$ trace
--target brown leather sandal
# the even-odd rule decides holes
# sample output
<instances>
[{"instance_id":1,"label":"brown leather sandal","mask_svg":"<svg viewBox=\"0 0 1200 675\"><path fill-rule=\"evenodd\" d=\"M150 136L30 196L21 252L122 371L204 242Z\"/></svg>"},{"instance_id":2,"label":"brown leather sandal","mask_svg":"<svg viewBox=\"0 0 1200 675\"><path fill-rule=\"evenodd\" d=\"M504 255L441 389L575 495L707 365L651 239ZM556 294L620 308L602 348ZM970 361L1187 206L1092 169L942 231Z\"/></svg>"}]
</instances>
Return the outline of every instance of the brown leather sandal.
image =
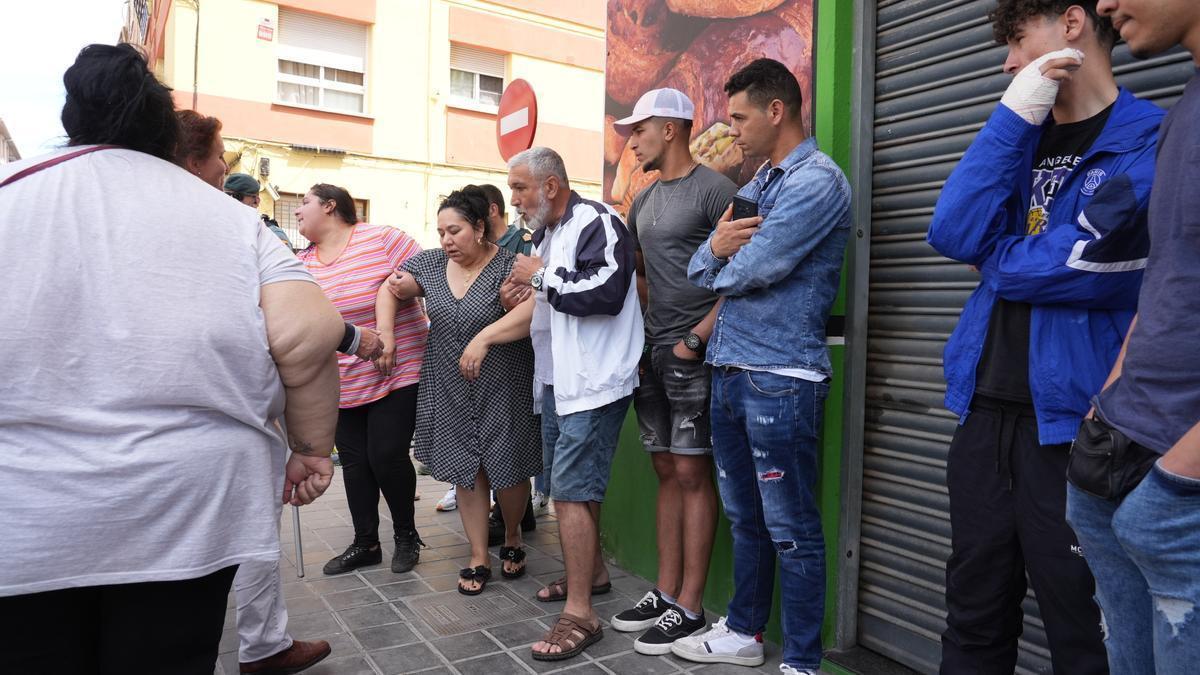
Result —
<instances>
[{"instance_id":1,"label":"brown leather sandal","mask_svg":"<svg viewBox=\"0 0 1200 675\"><path fill-rule=\"evenodd\" d=\"M535 593L535 600L542 602L553 602L565 600L567 597L567 585L566 578L563 577L552 582L546 586L548 593L544 598L540 593ZM592 586L591 592L591 596L602 595L610 592L612 588L611 580L602 584Z\"/></svg>"},{"instance_id":2,"label":"brown leather sandal","mask_svg":"<svg viewBox=\"0 0 1200 675\"><path fill-rule=\"evenodd\" d=\"M542 641L554 646L558 646L562 651L557 653L544 653L532 650L532 656L534 660L545 661L559 661L569 659L579 655L587 647L603 638L603 628L598 620L594 628L589 627L587 622L580 617L564 613L560 615L550 632L543 637Z\"/></svg>"}]
</instances>

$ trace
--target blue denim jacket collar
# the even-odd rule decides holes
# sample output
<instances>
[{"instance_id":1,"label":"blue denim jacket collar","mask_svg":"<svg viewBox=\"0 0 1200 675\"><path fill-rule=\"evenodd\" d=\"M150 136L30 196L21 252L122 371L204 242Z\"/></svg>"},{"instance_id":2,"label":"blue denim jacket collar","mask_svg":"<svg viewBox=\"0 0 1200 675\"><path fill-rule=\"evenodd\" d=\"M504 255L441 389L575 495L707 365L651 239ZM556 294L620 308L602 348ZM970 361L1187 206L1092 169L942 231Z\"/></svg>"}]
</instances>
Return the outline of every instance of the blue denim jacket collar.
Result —
<instances>
[{"instance_id":1,"label":"blue denim jacket collar","mask_svg":"<svg viewBox=\"0 0 1200 675\"><path fill-rule=\"evenodd\" d=\"M757 185L760 192L778 177L787 173L789 169L809 158L819 148L814 137L808 137L798 145L777 165L772 165L769 159L764 162L755 173L752 183Z\"/></svg>"}]
</instances>

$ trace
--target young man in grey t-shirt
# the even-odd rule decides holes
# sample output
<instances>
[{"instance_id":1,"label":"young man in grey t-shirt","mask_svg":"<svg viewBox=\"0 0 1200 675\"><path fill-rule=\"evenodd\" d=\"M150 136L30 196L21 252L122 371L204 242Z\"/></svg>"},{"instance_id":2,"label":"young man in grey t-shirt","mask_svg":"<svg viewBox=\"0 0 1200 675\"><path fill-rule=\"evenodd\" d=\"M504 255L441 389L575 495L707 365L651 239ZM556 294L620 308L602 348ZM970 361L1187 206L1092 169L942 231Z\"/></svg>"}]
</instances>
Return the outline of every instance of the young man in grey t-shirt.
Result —
<instances>
[{"instance_id":1,"label":"young man in grey t-shirt","mask_svg":"<svg viewBox=\"0 0 1200 675\"><path fill-rule=\"evenodd\" d=\"M712 448L709 417L711 374L704 362L705 348L715 319L718 296L689 282L686 267L696 249L704 243L737 191L736 185L723 175L697 163L688 148L695 106L681 91L661 88L642 95L631 116L616 123L616 130L630 137L629 145L646 171L659 170L661 178L636 196L626 220L637 246L639 292L645 313L646 346L640 366L640 383L634 402L642 438L658 477L657 530L659 565L656 587L631 608L613 617L612 628L622 631L646 631L635 643L635 650L644 654L669 654L672 642L708 627L701 604L714 535L717 509L715 488L712 481Z\"/></svg>"}]
</instances>

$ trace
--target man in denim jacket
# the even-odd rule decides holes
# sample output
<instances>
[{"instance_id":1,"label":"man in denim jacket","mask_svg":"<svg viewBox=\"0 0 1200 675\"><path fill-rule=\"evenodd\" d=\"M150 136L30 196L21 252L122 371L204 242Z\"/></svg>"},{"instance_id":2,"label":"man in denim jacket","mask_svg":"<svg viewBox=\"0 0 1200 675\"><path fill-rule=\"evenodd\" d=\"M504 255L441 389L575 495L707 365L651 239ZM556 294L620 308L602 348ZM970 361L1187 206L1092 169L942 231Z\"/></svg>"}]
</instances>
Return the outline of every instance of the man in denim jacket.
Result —
<instances>
[{"instance_id":1,"label":"man in denim jacket","mask_svg":"<svg viewBox=\"0 0 1200 675\"><path fill-rule=\"evenodd\" d=\"M1108 673L1091 575L1077 540L1065 521L1066 471L1069 447L1089 406L1088 399L1101 388L1135 309L1148 247L1145 216L1154 170L1154 151L1162 110L1116 86L1109 57L1115 38L1111 23L1096 14L1096 2L1031 3L1003 0L993 14L995 37L1010 47L1004 70L1015 76L1003 99L945 184L928 231L928 243L945 256L978 268L981 278L945 348L946 407L961 417L950 448L947 468L952 548L946 571L947 628L942 637L942 673L1014 671L1027 575L1036 593L1055 673Z\"/></svg>"},{"instance_id":2,"label":"man in denim jacket","mask_svg":"<svg viewBox=\"0 0 1200 675\"><path fill-rule=\"evenodd\" d=\"M733 527L735 591L726 616L705 633L675 641L672 652L691 661L755 665L763 663L761 636L771 610L776 558L782 569L783 673L815 673L820 664L825 582L824 542L813 492L816 482L818 437L831 370L824 329L837 290L850 224L848 183L842 172L803 130L800 86L784 65L770 59L758 59L732 76L725 86L735 141L747 155L770 158L738 195L756 201L759 217L731 221L728 211L692 259L687 273L692 282L724 297L705 358L713 367L711 414L714 457L723 504Z\"/></svg>"}]
</instances>

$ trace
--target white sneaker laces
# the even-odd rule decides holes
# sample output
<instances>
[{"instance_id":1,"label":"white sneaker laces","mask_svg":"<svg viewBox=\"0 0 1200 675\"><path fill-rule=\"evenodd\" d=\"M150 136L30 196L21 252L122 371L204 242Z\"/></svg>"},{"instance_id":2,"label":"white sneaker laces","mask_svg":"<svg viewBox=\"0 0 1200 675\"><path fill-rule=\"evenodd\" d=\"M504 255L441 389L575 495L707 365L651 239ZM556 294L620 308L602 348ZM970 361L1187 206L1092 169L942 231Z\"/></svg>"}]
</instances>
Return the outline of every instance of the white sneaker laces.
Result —
<instances>
[{"instance_id":1,"label":"white sneaker laces","mask_svg":"<svg viewBox=\"0 0 1200 675\"><path fill-rule=\"evenodd\" d=\"M683 618L681 612L673 608L668 610L657 620L655 627L665 632L682 624Z\"/></svg>"},{"instance_id":2,"label":"white sneaker laces","mask_svg":"<svg viewBox=\"0 0 1200 675\"><path fill-rule=\"evenodd\" d=\"M640 601L635 605L635 609L642 610L650 608L657 608L658 604L658 596L652 591L646 593Z\"/></svg>"}]
</instances>

